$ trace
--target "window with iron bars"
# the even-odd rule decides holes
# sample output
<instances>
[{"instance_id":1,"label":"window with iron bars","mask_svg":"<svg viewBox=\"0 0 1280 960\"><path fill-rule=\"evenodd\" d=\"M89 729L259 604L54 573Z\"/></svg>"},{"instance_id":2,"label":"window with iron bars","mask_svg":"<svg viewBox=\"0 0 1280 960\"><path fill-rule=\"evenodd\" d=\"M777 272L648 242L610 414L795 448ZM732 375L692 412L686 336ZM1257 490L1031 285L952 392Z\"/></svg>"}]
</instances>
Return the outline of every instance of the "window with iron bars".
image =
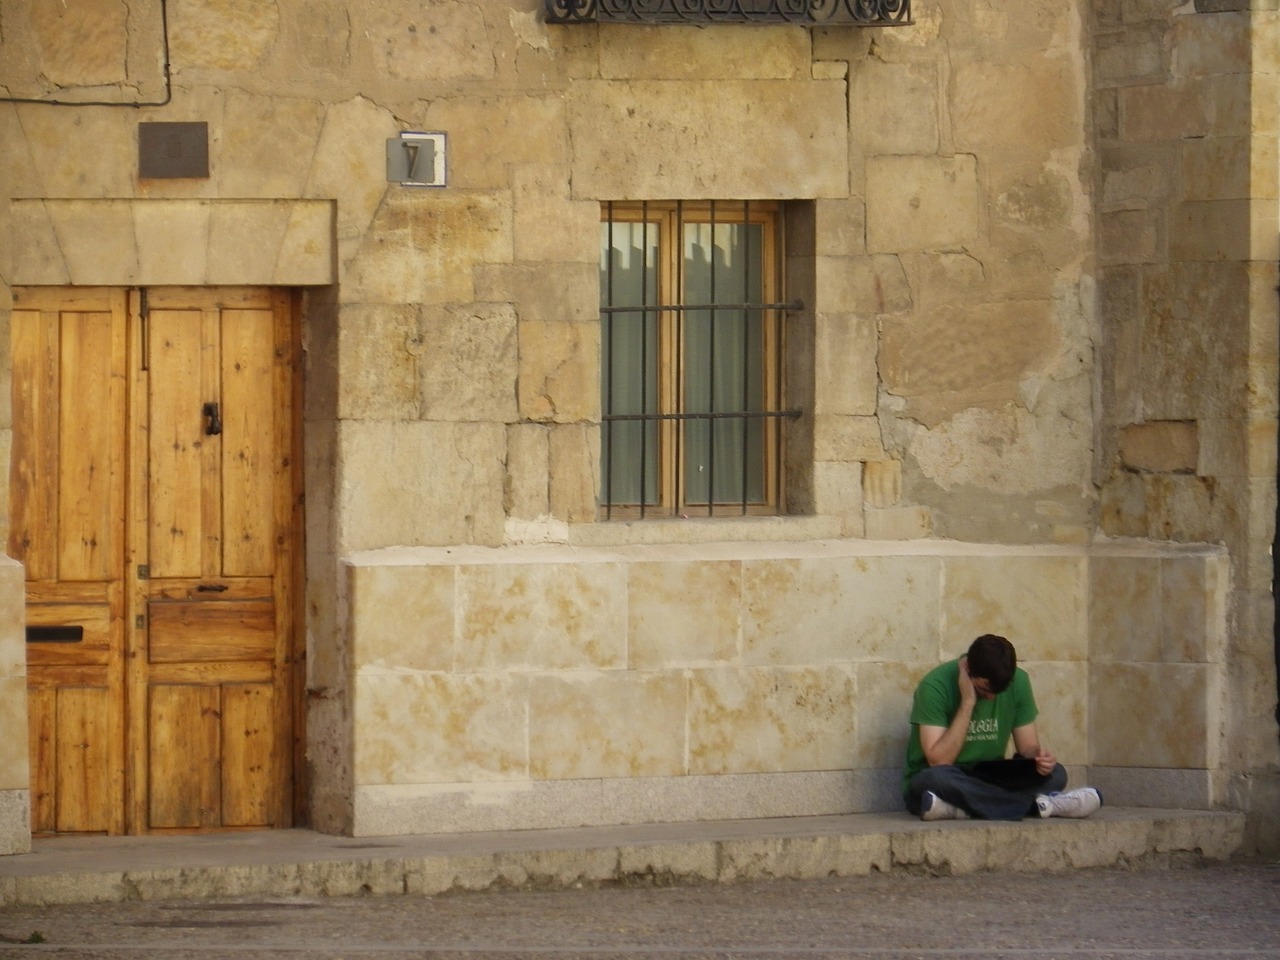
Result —
<instances>
[{"instance_id":1,"label":"window with iron bars","mask_svg":"<svg viewBox=\"0 0 1280 960\"><path fill-rule=\"evenodd\" d=\"M600 272L602 343L601 513L607 519L775 514L782 510L781 465L785 419L797 413L781 409L784 313L798 305L782 303L782 208L776 203L754 201L660 202L605 202L602 211Z\"/></svg>"}]
</instances>

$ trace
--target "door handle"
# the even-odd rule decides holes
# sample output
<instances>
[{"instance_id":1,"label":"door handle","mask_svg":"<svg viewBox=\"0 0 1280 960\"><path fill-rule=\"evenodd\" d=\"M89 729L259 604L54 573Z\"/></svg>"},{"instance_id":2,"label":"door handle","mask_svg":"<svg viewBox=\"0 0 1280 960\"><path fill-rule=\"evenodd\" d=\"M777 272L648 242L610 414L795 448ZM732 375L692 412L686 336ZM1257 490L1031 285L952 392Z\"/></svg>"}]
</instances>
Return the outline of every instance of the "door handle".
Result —
<instances>
[{"instance_id":1,"label":"door handle","mask_svg":"<svg viewBox=\"0 0 1280 960\"><path fill-rule=\"evenodd\" d=\"M205 428L205 434L210 436L219 435L222 431L222 423L220 418L219 405L215 402L211 402L203 404L203 416L208 418Z\"/></svg>"},{"instance_id":2,"label":"door handle","mask_svg":"<svg viewBox=\"0 0 1280 960\"><path fill-rule=\"evenodd\" d=\"M202 583L196 587L198 592L211 592L218 593L225 592L228 588L226 584L218 584Z\"/></svg>"}]
</instances>

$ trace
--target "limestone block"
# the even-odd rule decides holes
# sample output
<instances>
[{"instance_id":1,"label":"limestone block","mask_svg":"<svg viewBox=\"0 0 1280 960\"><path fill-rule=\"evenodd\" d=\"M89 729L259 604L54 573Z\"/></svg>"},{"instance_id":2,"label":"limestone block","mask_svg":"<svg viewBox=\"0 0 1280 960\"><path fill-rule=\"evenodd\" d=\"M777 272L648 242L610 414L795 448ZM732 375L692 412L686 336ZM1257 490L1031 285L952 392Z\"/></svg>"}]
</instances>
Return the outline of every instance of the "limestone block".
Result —
<instances>
[{"instance_id":1,"label":"limestone block","mask_svg":"<svg viewBox=\"0 0 1280 960\"><path fill-rule=\"evenodd\" d=\"M332 202L324 201L300 201L291 204L289 218L275 263L272 285L291 286L317 286L336 283L335 265L337 261L334 233L335 213ZM211 276L216 265L216 261L210 261Z\"/></svg>"},{"instance_id":2,"label":"limestone block","mask_svg":"<svg viewBox=\"0 0 1280 960\"><path fill-rule=\"evenodd\" d=\"M863 484L864 498L868 506L879 508L893 507L898 504L902 496L902 465L900 460L872 460L865 464L863 470Z\"/></svg>"},{"instance_id":3,"label":"limestone block","mask_svg":"<svg viewBox=\"0 0 1280 960\"><path fill-rule=\"evenodd\" d=\"M290 223L293 211L293 204L264 202L254 204L238 203L209 205L207 212L207 235L196 238L203 248L195 252L194 263L204 265L202 281L212 284L236 284L271 285L275 279L275 271L282 242ZM150 247L140 231L140 254L146 258ZM171 260L175 254L162 254ZM185 245L179 242L174 245L180 249Z\"/></svg>"},{"instance_id":4,"label":"limestone block","mask_svg":"<svg viewBox=\"0 0 1280 960\"><path fill-rule=\"evenodd\" d=\"M14 196L59 198L86 197L117 197L134 195L138 157L135 124L121 122L124 111L117 109L77 110L79 122L69 129L67 123L67 108L17 107L22 122L14 140L6 142L6 156L13 155L15 159Z\"/></svg>"},{"instance_id":5,"label":"limestone block","mask_svg":"<svg viewBox=\"0 0 1280 960\"><path fill-rule=\"evenodd\" d=\"M813 513L838 520L838 532L840 536L859 537L863 536L862 515L862 464L858 461L814 461L811 466L812 480Z\"/></svg>"},{"instance_id":6,"label":"limestone block","mask_svg":"<svg viewBox=\"0 0 1280 960\"><path fill-rule=\"evenodd\" d=\"M867 162L867 247L871 253L896 253L961 245L974 242L979 234L979 191L975 156L961 155L953 157L912 157L882 156L870 157Z\"/></svg>"},{"instance_id":7,"label":"limestone block","mask_svg":"<svg viewBox=\"0 0 1280 960\"><path fill-rule=\"evenodd\" d=\"M850 83L850 127L860 133L861 145L868 154L899 155L937 153L940 141L939 118L941 114L938 69L934 62L886 62L880 59L868 58L855 63Z\"/></svg>"},{"instance_id":8,"label":"limestone block","mask_svg":"<svg viewBox=\"0 0 1280 960\"><path fill-rule=\"evenodd\" d=\"M590 424L554 424L549 431L551 516L573 523L589 522L596 519L597 494L600 488L600 434L597 426Z\"/></svg>"},{"instance_id":9,"label":"limestone block","mask_svg":"<svg viewBox=\"0 0 1280 960\"><path fill-rule=\"evenodd\" d=\"M170 39L172 60L187 67L210 67L228 70L250 70L265 60L277 39L279 27L279 7L277 2L263 3L250 0L202 0L198 3L183 3L170 13Z\"/></svg>"},{"instance_id":10,"label":"limestone block","mask_svg":"<svg viewBox=\"0 0 1280 960\"><path fill-rule=\"evenodd\" d=\"M602 25L598 45L601 77L610 80L677 80L802 79L809 74L811 62L809 38L803 27L790 27L761 31L750 25L724 25L711 29L672 30L664 26Z\"/></svg>"},{"instance_id":11,"label":"limestone block","mask_svg":"<svg viewBox=\"0 0 1280 960\"><path fill-rule=\"evenodd\" d=\"M576 322L597 322L599 318L599 296L600 286L597 249L593 246L591 262L566 262L544 261L534 264L480 264L475 269L475 296L481 302L513 302L520 320Z\"/></svg>"},{"instance_id":12,"label":"limestone block","mask_svg":"<svg viewBox=\"0 0 1280 960\"><path fill-rule=\"evenodd\" d=\"M1165 80L1164 31L1160 24L1153 23L1144 25L1135 25L1122 32L1101 34L1097 36L1094 63L1095 74L1099 82L1108 85L1141 81L1157 83Z\"/></svg>"},{"instance_id":13,"label":"limestone block","mask_svg":"<svg viewBox=\"0 0 1280 960\"><path fill-rule=\"evenodd\" d=\"M1211 701L1217 686L1214 667L1202 664L1118 664L1096 663L1090 667L1089 704L1090 762L1107 766L1126 766L1156 768L1206 768L1216 751L1218 706Z\"/></svg>"},{"instance_id":14,"label":"limestone block","mask_svg":"<svg viewBox=\"0 0 1280 960\"><path fill-rule=\"evenodd\" d=\"M424 307L421 311L420 344L412 351L417 353L423 414L429 418L441 420L510 422L516 419L516 382L518 375L518 342L515 312L509 304L468 303L440 308Z\"/></svg>"},{"instance_id":15,"label":"limestone block","mask_svg":"<svg viewBox=\"0 0 1280 960\"><path fill-rule=\"evenodd\" d=\"M47 201L58 245L65 259L67 275L71 283L81 285L136 283L138 273L138 252L132 204L126 201L71 201ZM113 243L104 244L100 241L103 236L113 237Z\"/></svg>"},{"instance_id":16,"label":"limestone block","mask_svg":"<svg viewBox=\"0 0 1280 960\"><path fill-rule=\"evenodd\" d=\"M1276 192L1271 183L1273 176L1258 176L1262 171L1255 170L1249 161L1255 149L1273 150L1274 142L1256 145L1251 137L1214 137L1184 141L1181 145L1181 197L1188 201L1238 200L1252 196L1267 197Z\"/></svg>"},{"instance_id":17,"label":"limestone block","mask_svg":"<svg viewBox=\"0 0 1280 960\"><path fill-rule=\"evenodd\" d=\"M363 237L384 195L390 191L399 191L406 188L389 187L385 178L385 153L379 146L398 133L396 120L389 111L360 96L327 107L306 179L305 196L336 201L336 232L340 239Z\"/></svg>"},{"instance_id":18,"label":"limestone block","mask_svg":"<svg viewBox=\"0 0 1280 960\"><path fill-rule=\"evenodd\" d=\"M134 221L133 234L136 238L138 251L137 282L143 285L177 284L196 285L202 283L207 273L206 264L209 237L210 207L201 201L167 201L129 203Z\"/></svg>"},{"instance_id":19,"label":"limestone block","mask_svg":"<svg viewBox=\"0 0 1280 960\"><path fill-rule=\"evenodd\" d=\"M823 668L780 668L776 667L703 669L692 672L689 683L688 745L689 771L693 775L784 771L845 770L855 742L855 693L851 667L834 665Z\"/></svg>"},{"instance_id":20,"label":"limestone block","mask_svg":"<svg viewBox=\"0 0 1280 960\"><path fill-rule=\"evenodd\" d=\"M529 704L529 751L530 775L536 779L585 779L627 777L677 776L685 772L686 691L684 677L678 672L639 672L627 670L538 676L530 679Z\"/></svg>"},{"instance_id":21,"label":"limestone block","mask_svg":"<svg viewBox=\"0 0 1280 960\"><path fill-rule=\"evenodd\" d=\"M500 195L449 190L421 191L391 195L361 243L359 256L351 266L343 290L344 299L368 302L442 304L475 301L473 270L478 263L510 263L512 258L512 224L509 198Z\"/></svg>"},{"instance_id":22,"label":"limestone block","mask_svg":"<svg viewBox=\"0 0 1280 960\"><path fill-rule=\"evenodd\" d=\"M1052 302L1046 301L995 302L980 306L942 307L926 315L916 314L906 317L887 317L882 321L879 366L884 388L907 399L910 413L927 425L979 403L987 407L1007 400L1023 400L1019 384L1055 359L1061 342Z\"/></svg>"},{"instance_id":23,"label":"limestone block","mask_svg":"<svg viewBox=\"0 0 1280 960\"><path fill-rule=\"evenodd\" d=\"M343 387L338 397L339 416L358 419L415 419L419 410L417 381L419 328L417 310L411 305L349 304L342 307L339 329L339 377Z\"/></svg>"},{"instance_id":24,"label":"limestone block","mask_svg":"<svg viewBox=\"0 0 1280 960\"><path fill-rule=\"evenodd\" d=\"M545 424L517 423L507 427L507 479L505 497L505 508L509 517L530 520L548 516L550 512L549 486L550 464L549 428Z\"/></svg>"},{"instance_id":25,"label":"limestone block","mask_svg":"<svg viewBox=\"0 0 1280 960\"><path fill-rule=\"evenodd\" d=\"M1166 662L1224 662L1227 627L1226 606L1228 572L1226 559L1219 557L1162 557L1160 567L1163 623L1161 659Z\"/></svg>"},{"instance_id":26,"label":"limestone block","mask_svg":"<svg viewBox=\"0 0 1280 960\"><path fill-rule=\"evenodd\" d=\"M452 669L455 634L454 601L455 568L443 565L389 565L355 566L350 570L350 594L349 599L352 664L357 671L372 669L446 672Z\"/></svg>"},{"instance_id":27,"label":"limestone block","mask_svg":"<svg viewBox=\"0 0 1280 960\"><path fill-rule=\"evenodd\" d=\"M1250 259L1253 239L1249 228L1251 204L1249 200L1224 200L1220 201L1186 202L1174 207L1170 224L1170 256L1176 261L1199 260L1218 260L1241 261Z\"/></svg>"},{"instance_id":28,"label":"limestone block","mask_svg":"<svg viewBox=\"0 0 1280 960\"><path fill-rule=\"evenodd\" d=\"M744 662L755 664L814 664L887 660L924 661L934 656L938 622L941 563L933 558L835 557L743 561L743 618Z\"/></svg>"},{"instance_id":29,"label":"limestone block","mask_svg":"<svg viewBox=\"0 0 1280 960\"><path fill-rule=\"evenodd\" d=\"M990 632L1008 637L1023 660L1087 660L1089 654L1088 639L1087 568L1085 559L1078 555L1033 555L1017 556L947 557L944 561L942 610L945 648L962 653L976 636Z\"/></svg>"},{"instance_id":30,"label":"limestone block","mask_svg":"<svg viewBox=\"0 0 1280 960\"><path fill-rule=\"evenodd\" d=\"M25 676L0 677L0 728L6 732L4 737L0 738L0 791L28 789L30 783L27 732L27 693Z\"/></svg>"},{"instance_id":31,"label":"limestone block","mask_svg":"<svg viewBox=\"0 0 1280 960\"><path fill-rule=\"evenodd\" d=\"M815 263L817 288L814 308L826 312L868 314L901 313L912 309L911 290L899 257L882 255L870 257L817 257Z\"/></svg>"},{"instance_id":32,"label":"limestone block","mask_svg":"<svg viewBox=\"0 0 1280 960\"><path fill-rule=\"evenodd\" d=\"M253 96L231 88L226 94L226 108L216 129L218 163L216 174L220 196L240 198L289 198L302 196L325 118L325 105L312 98ZM310 24L306 33L318 32L314 24Z\"/></svg>"},{"instance_id":33,"label":"limestone block","mask_svg":"<svg viewBox=\"0 0 1280 960\"><path fill-rule=\"evenodd\" d=\"M545 563L464 566L459 569L456 598L459 635L469 639L456 650L455 670L564 669L618 669L626 666L626 567L618 563Z\"/></svg>"},{"instance_id":34,"label":"limestone block","mask_svg":"<svg viewBox=\"0 0 1280 960\"><path fill-rule=\"evenodd\" d=\"M1056 263L1071 263L1087 230L1076 211L1084 211L1089 205L1074 171L1069 174L1037 162L1027 165L1010 165L993 172L991 187L994 198L992 209L993 225L1022 230L1049 261Z\"/></svg>"},{"instance_id":35,"label":"limestone block","mask_svg":"<svg viewBox=\"0 0 1280 960\"><path fill-rule=\"evenodd\" d=\"M1238 416L1243 380L1247 372L1246 353L1242 336L1230 335L1226 332L1244 328L1246 303L1241 293L1249 284L1247 269L1240 263L1183 263L1145 270L1142 291L1143 401L1147 420L1174 420ZM1207 317L1214 317L1212 325L1200 322ZM1211 378L1214 388L1210 388L1205 378Z\"/></svg>"},{"instance_id":36,"label":"limestone block","mask_svg":"<svg viewBox=\"0 0 1280 960\"><path fill-rule=\"evenodd\" d=\"M923 313L938 309L941 305L962 302L979 302L990 297L990 287L983 261L968 252L940 252L903 255L901 259L916 308Z\"/></svg>"},{"instance_id":37,"label":"limestone block","mask_svg":"<svg viewBox=\"0 0 1280 960\"><path fill-rule=\"evenodd\" d=\"M409 81L484 80L495 74L494 44L485 23L483 6L444 0L432 0L407 6L394 0L368 0L350 9L354 34L365 39L370 64L375 74Z\"/></svg>"},{"instance_id":38,"label":"limestone block","mask_svg":"<svg viewBox=\"0 0 1280 960\"><path fill-rule=\"evenodd\" d=\"M855 668L857 698L856 709L856 748L849 762L855 768L884 767L901 767L910 730L909 719L914 691L921 677L936 664L932 662L866 662L857 664Z\"/></svg>"},{"instance_id":39,"label":"limestone block","mask_svg":"<svg viewBox=\"0 0 1280 960\"><path fill-rule=\"evenodd\" d=\"M352 24L347 0L312 0L304 5L289 4L280 10L281 26L276 45L277 59L292 70L310 77L329 75L345 75L349 72L352 56Z\"/></svg>"},{"instance_id":40,"label":"limestone block","mask_svg":"<svg viewBox=\"0 0 1280 960\"><path fill-rule=\"evenodd\" d=\"M847 118L844 81L577 81L568 91L573 170L572 193L577 199L748 198L845 197L848 191Z\"/></svg>"},{"instance_id":41,"label":"limestone block","mask_svg":"<svg viewBox=\"0 0 1280 960\"><path fill-rule=\"evenodd\" d=\"M1205 17L1184 17L1172 17L1168 40L1171 56L1171 73L1176 78L1248 72L1252 56L1252 39L1253 25L1249 16Z\"/></svg>"},{"instance_id":42,"label":"limestone block","mask_svg":"<svg viewBox=\"0 0 1280 960\"><path fill-rule=\"evenodd\" d=\"M1148 472L1195 472L1199 459L1199 437L1198 424L1194 421L1160 421L1128 425L1121 428L1119 443L1120 456L1124 464L1131 469Z\"/></svg>"},{"instance_id":43,"label":"limestone block","mask_svg":"<svg viewBox=\"0 0 1280 960\"><path fill-rule=\"evenodd\" d=\"M600 327L590 324L530 320L521 322L519 328L519 374L516 387L519 400L518 413L524 419L571 422L598 419L600 409L599 382L600 348Z\"/></svg>"},{"instance_id":44,"label":"limestone block","mask_svg":"<svg viewBox=\"0 0 1280 960\"><path fill-rule=\"evenodd\" d=\"M344 552L388 546L462 543L495 544L502 542L505 428L500 424L402 423L344 421L339 428L335 515L338 519L337 546Z\"/></svg>"},{"instance_id":45,"label":"limestone block","mask_svg":"<svg viewBox=\"0 0 1280 960\"><path fill-rule=\"evenodd\" d=\"M899 540L922 539L930 536L933 528L932 512L927 506L898 506L887 508L878 508L868 507L865 512L865 526L867 538L877 540Z\"/></svg>"},{"instance_id":46,"label":"limestone block","mask_svg":"<svg viewBox=\"0 0 1280 960\"><path fill-rule=\"evenodd\" d=\"M1080 145L1085 136L1081 87L1085 81L1082 61L1072 57L1037 56L1020 62L989 63L971 57L954 62L949 88L951 103L951 133L958 151L984 156L1001 156L1004 160L1033 158Z\"/></svg>"},{"instance_id":47,"label":"limestone block","mask_svg":"<svg viewBox=\"0 0 1280 960\"><path fill-rule=\"evenodd\" d=\"M1212 132L1213 92L1203 81L1183 79L1160 85L1144 85L1122 88L1117 91L1118 134L1123 141L1138 141L1182 140L1207 136Z\"/></svg>"},{"instance_id":48,"label":"limestone block","mask_svg":"<svg viewBox=\"0 0 1280 960\"><path fill-rule=\"evenodd\" d=\"M29 4L29 42L33 43L40 73L57 87L109 85L127 80L128 7L112 0L79 0L75 3L54 5L38 3Z\"/></svg>"},{"instance_id":49,"label":"limestone block","mask_svg":"<svg viewBox=\"0 0 1280 960\"><path fill-rule=\"evenodd\" d=\"M846 257L857 256L865 253L866 235L866 210L864 201L860 198L817 200L812 202L813 218L809 240L817 256ZM789 253L799 253L796 244L789 245ZM788 225L791 225L793 206L788 211Z\"/></svg>"},{"instance_id":50,"label":"limestone block","mask_svg":"<svg viewBox=\"0 0 1280 960\"><path fill-rule=\"evenodd\" d=\"M738 561L670 561L628 564L628 666L634 669L664 669L735 661L740 656L742 625L742 564Z\"/></svg>"},{"instance_id":51,"label":"limestone block","mask_svg":"<svg viewBox=\"0 0 1280 960\"><path fill-rule=\"evenodd\" d=\"M1041 743L1057 757L1058 761L1068 766L1083 765L1089 763L1089 665L1085 662L1023 662L1020 655L1020 665L1026 669L1031 679L1035 698L1040 712L1036 722Z\"/></svg>"},{"instance_id":52,"label":"limestone block","mask_svg":"<svg viewBox=\"0 0 1280 960\"><path fill-rule=\"evenodd\" d=\"M1089 659L1100 662L1158 662L1161 658L1164 628L1161 562L1158 557L1096 556L1089 560Z\"/></svg>"},{"instance_id":53,"label":"limestone block","mask_svg":"<svg viewBox=\"0 0 1280 960\"><path fill-rule=\"evenodd\" d=\"M29 853L31 849L31 830L30 797L28 789L0 791L0 855L22 854ZM17 899L13 888L6 889L0 884L0 902L16 902ZM16 878L9 878L12 882L16 885Z\"/></svg>"},{"instance_id":54,"label":"limestone block","mask_svg":"<svg viewBox=\"0 0 1280 960\"><path fill-rule=\"evenodd\" d=\"M578 261L597 260L599 256L600 234L600 205L593 201L574 201L569 198L569 178L564 167L524 166L512 172L512 199L514 206L514 255L517 260L538 262L561 259Z\"/></svg>"},{"instance_id":55,"label":"limestone block","mask_svg":"<svg viewBox=\"0 0 1280 960\"><path fill-rule=\"evenodd\" d=\"M1166 237L1165 212L1161 209L1139 207L1101 212L1099 216L1100 232L1100 254L1104 261L1114 263L1142 263L1155 261L1162 252Z\"/></svg>"},{"instance_id":56,"label":"limestone block","mask_svg":"<svg viewBox=\"0 0 1280 960\"><path fill-rule=\"evenodd\" d=\"M0 678L26 677L25 608L25 585L23 567L16 561L6 557L0 559Z\"/></svg>"},{"instance_id":57,"label":"limestone block","mask_svg":"<svg viewBox=\"0 0 1280 960\"><path fill-rule=\"evenodd\" d=\"M1185 166L1189 157L1203 156L1204 150L1189 145L1220 142L1220 137L1210 141L1189 141L1180 145L1161 142L1122 143L1102 149L1099 155L1102 175L1102 198L1103 204L1121 206L1128 200L1136 207L1144 203L1166 202L1176 195L1194 199L1188 192L1198 188L1184 180L1178 180L1180 166Z\"/></svg>"},{"instance_id":58,"label":"limestone block","mask_svg":"<svg viewBox=\"0 0 1280 960\"><path fill-rule=\"evenodd\" d=\"M9 206L8 228L14 236L22 237L24 242L7 244L1 254L9 270L6 277L13 285L26 284L42 284L61 285L69 283L68 266L59 247L53 223L51 209L45 202L37 200L13 200Z\"/></svg>"},{"instance_id":59,"label":"limestone block","mask_svg":"<svg viewBox=\"0 0 1280 960\"><path fill-rule=\"evenodd\" d=\"M814 414L814 457L823 461L867 461L883 459L886 455L882 442L879 420L873 416L841 416Z\"/></svg>"},{"instance_id":60,"label":"limestone block","mask_svg":"<svg viewBox=\"0 0 1280 960\"><path fill-rule=\"evenodd\" d=\"M877 325L873 318L853 314L824 312L816 315L814 334L814 413L850 416L875 415L877 407Z\"/></svg>"},{"instance_id":61,"label":"limestone block","mask_svg":"<svg viewBox=\"0 0 1280 960\"><path fill-rule=\"evenodd\" d=\"M354 730L355 782L360 785L511 780L522 780L528 777L527 680L519 676L418 674L365 671L358 677L354 698Z\"/></svg>"},{"instance_id":62,"label":"limestone block","mask_svg":"<svg viewBox=\"0 0 1280 960\"><path fill-rule=\"evenodd\" d=\"M562 180L570 162L568 129L564 101L557 95L535 95L524 93L517 96L494 97L444 96L433 100L423 120L426 129L447 131L449 135L449 181L452 186L463 189L501 189L509 186L511 171L534 165L562 171ZM592 263L598 258L592 233ZM562 251L553 259L565 259L567 251Z\"/></svg>"}]
</instances>

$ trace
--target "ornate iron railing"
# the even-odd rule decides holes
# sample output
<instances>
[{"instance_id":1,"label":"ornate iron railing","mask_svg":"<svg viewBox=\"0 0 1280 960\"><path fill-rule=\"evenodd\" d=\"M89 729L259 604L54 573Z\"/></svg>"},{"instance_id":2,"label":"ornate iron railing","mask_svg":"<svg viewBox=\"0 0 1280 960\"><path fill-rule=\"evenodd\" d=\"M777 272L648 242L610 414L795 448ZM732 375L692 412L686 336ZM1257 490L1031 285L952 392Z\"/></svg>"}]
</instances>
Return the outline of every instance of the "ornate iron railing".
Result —
<instances>
[{"instance_id":1,"label":"ornate iron railing","mask_svg":"<svg viewBox=\"0 0 1280 960\"><path fill-rule=\"evenodd\" d=\"M891 26L909 24L911 20L911 0L545 0L546 21L550 23L567 24L603 22L653 24L692 24L725 23L771 24Z\"/></svg>"}]
</instances>

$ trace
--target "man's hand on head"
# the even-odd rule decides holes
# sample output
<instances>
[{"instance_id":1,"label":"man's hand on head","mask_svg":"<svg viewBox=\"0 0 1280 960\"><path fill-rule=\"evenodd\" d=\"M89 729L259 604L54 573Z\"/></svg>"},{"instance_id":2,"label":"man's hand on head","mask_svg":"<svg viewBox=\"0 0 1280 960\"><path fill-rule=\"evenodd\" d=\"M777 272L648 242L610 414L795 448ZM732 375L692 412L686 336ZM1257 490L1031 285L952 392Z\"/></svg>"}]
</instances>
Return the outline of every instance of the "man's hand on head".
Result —
<instances>
[{"instance_id":1,"label":"man's hand on head","mask_svg":"<svg viewBox=\"0 0 1280 960\"><path fill-rule=\"evenodd\" d=\"M977 693L969 673L966 656L959 659L958 687L962 703L966 703L971 706L976 703Z\"/></svg>"}]
</instances>

